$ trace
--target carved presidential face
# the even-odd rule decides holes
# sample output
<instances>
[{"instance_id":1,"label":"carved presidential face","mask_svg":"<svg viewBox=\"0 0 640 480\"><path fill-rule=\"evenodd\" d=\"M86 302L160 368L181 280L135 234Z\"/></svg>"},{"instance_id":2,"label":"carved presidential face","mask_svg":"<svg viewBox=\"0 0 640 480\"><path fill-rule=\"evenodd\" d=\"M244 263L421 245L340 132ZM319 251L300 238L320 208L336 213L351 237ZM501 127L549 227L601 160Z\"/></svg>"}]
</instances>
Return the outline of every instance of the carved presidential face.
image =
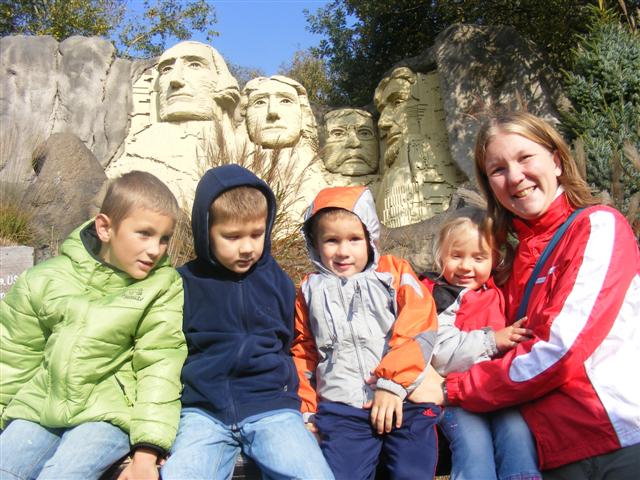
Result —
<instances>
[{"instance_id":1,"label":"carved presidential face","mask_svg":"<svg viewBox=\"0 0 640 480\"><path fill-rule=\"evenodd\" d=\"M411 98L411 83L407 80L403 78L391 78L381 91L375 93L379 96L378 109L380 112L380 117L378 121L378 126L380 137L383 142L384 150L384 160L386 165L389 166L394 163L398 156L401 144L408 128L407 117L407 106L408 102Z\"/></svg>"},{"instance_id":2,"label":"carved presidential face","mask_svg":"<svg viewBox=\"0 0 640 480\"><path fill-rule=\"evenodd\" d=\"M252 142L266 148L284 148L296 145L301 136L302 122L302 113L298 93L294 87L280 81L272 79L266 79L257 84L256 88L249 90L246 111L246 123L249 136Z\"/></svg>"},{"instance_id":3,"label":"carved presidential face","mask_svg":"<svg viewBox=\"0 0 640 480\"><path fill-rule=\"evenodd\" d=\"M326 143L323 151L325 167L331 172L349 176L355 176L371 174L376 172L378 167L378 142L375 131L373 120L367 112L350 109L333 111L325 117Z\"/></svg>"},{"instance_id":4,"label":"carved presidential face","mask_svg":"<svg viewBox=\"0 0 640 480\"><path fill-rule=\"evenodd\" d=\"M159 75L159 111L161 121L211 120L215 118L215 92L218 79L218 74L214 65L211 47L197 42L181 42L163 53L160 58L158 67Z\"/></svg>"}]
</instances>

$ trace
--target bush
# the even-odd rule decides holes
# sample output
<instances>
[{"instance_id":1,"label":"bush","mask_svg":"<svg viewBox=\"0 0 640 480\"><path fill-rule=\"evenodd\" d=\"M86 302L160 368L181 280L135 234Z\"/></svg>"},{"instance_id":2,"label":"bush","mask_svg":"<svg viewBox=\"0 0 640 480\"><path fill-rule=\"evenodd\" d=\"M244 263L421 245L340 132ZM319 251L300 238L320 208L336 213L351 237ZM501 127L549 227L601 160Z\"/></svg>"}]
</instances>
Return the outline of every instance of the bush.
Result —
<instances>
[{"instance_id":1,"label":"bush","mask_svg":"<svg viewBox=\"0 0 640 480\"><path fill-rule=\"evenodd\" d=\"M606 11L602 6L593 9L593 22L589 32L572 52L573 58L573 69L565 74L566 92L573 105L571 110L563 114L563 125L568 137L581 140L584 149L587 181L597 189L608 192L615 206L628 216L631 223L636 223L640 196L640 162L637 155L640 150L640 38L633 17L627 17L627 23L621 23L620 18L610 11Z\"/></svg>"},{"instance_id":2,"label":"bush","mask_svg":"<svg viewBox=\"0 0 640 480\"><path fill-rule=\"evenodd\" d=\"M12 185L4 184L0 186L0 246L15 245L31 245L34 239L34 233L31 227L31 211L25 208L22 201L23 193L22 189Z\"/></svg>"}]
</instances>

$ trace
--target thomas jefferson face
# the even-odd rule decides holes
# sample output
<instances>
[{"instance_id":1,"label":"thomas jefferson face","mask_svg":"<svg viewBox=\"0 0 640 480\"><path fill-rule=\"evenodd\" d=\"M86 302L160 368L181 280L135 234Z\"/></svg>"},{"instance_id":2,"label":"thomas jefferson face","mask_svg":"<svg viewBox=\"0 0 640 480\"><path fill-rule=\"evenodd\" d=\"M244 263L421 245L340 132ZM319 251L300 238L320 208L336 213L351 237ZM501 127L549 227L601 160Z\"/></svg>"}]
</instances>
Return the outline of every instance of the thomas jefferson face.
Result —
<instances>
[{"instance_id":1,"label":"thomas jefferson face","mask_svg":"<svg viewBox=\"0 0 640 480\"><path fill-rule=\"evenodd\" d=\"M214 97L218 76L213 60L213 55L209 46L196 42L181 42L163 53L160 58L158 67L159 75L159 97L160 119L164 121L210 120L215 119L215 102Z\"/></svg>"},{"instance_id":2,"label":"thomas jefferson face","mask_svg":"<svg viewBox=\"0 0 640 480\"><path fill-rule=\"evenodd\" d=\"M283 148L295 146L301 136L302 122L302 113L298 93L294 87L280 81L272 79L266 79L258 83L255 89L249 90L246 115L246 121L248 133L252 142L266 148ZM246 88L253 87L248 84Z\"/></svg>"},{"instance_id":3,"label":"thomas jefferson face","mask_svg":"<svg viewBox=\"0 0 640 480\"><path fill-rule=\"evenodd\" d=\"M372 118L367 114L363 114L356 110L337 110L326 117L325 127L327 135L324 151L324 160L326 169L331 172L349 176L367 175L376 172L378 167L378 143Z\"/></svg>"},{"instance_id":4,"label":"thomas jefferson face","mask_svg":"<svg viewBox=\"0 0 640 480\"><path fill-rule=\"evenodd\" d=\"M411 84L408 80L401 78L391 78L380 93L380 101L378 105L378 109L380 113L378 124L379 133L384 145L384 156L385 164L388 166L394 163L398 156L402 141L408 127L407 120L407 103L411 96Z\"/></svg>"}]
</instances>

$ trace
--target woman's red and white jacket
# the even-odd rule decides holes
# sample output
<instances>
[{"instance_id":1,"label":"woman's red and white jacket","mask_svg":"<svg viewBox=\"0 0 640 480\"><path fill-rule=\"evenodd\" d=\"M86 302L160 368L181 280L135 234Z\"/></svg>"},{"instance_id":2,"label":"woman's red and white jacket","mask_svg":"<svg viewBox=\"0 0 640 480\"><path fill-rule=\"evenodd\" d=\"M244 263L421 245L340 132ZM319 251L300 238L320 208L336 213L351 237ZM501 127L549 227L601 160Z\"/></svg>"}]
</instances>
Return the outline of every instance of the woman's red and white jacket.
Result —
<instances>
[{"instance_id":1,"label":"woman's red and white jacket","mask_svg":"<svg viewBox=\"0 0 640 480\"><path fill-rule=\"evenodd\" d=\"M574 220L546 262L535 282L526 313L528 320L526 326L534 331L536 337L520 344L500 358L474 365L468 372L450 375L446 381L449 402L469 410L483 412L518 404L536 440L542 470L553 468L640 443L640 384L636 370L640 360L640 255L637 242L628 223L617 210L601 205L587 208ZM574 210L562 193L540 218L531 221L513 220L520 241L510 279L504 288L508 317L512 322L522 299L525 285L542 251L556 230Z\"/></svg>"}]
</instances>

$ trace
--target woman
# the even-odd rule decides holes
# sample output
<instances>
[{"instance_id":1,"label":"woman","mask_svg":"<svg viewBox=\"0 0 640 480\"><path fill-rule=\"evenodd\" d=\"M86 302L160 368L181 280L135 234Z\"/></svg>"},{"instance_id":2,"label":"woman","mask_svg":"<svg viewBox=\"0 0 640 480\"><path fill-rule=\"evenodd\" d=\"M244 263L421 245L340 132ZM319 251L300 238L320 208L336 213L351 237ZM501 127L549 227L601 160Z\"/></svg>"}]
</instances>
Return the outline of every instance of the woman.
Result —
<instances>
[{"instance_id":1,"label":"woman","mask_svg":"<svg viewBox=\"0 0 640 480\"><path fill-rule=\"evenodd\" d=\"M493 118L481 129L476 143L475 160L477 178L488 202L488 210L494 221L494 234L499 244L509 249L508 234L516 235L520 243L505 268L510 275L504 286L509 321L514 321L528 280L541 253L555 232L576 208L583 208L558 243L537 277L526 309L527 327L534 331L534 338L517 344L501 358L474 365L468 372L449 375L444 383L431 373L412 396L412 400L455 405L480 412L518 405L536 440L541 466L547 479L613 478L617 479L636 478L640 470L640 383L636 369L640 361L640 253L630 226L617 210L599 204L579 174L566 144L556 130L543 120L526 113L512 113Z\"/></svg>"}]
</instances>

